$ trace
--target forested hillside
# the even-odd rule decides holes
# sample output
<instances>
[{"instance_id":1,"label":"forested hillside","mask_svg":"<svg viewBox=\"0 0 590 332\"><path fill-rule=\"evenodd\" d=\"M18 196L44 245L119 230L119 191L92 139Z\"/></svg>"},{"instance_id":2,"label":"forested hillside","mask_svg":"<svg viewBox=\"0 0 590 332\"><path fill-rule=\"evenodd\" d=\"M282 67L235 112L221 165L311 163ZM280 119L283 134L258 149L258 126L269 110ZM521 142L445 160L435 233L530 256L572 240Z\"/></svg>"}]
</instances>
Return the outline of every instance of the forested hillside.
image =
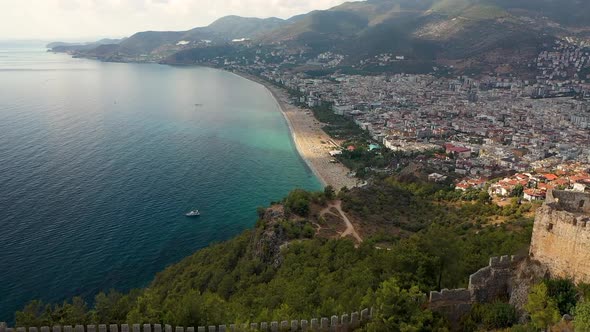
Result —
<instances>
[{"instance_id":1,"label":"forested hillside","mask_svg":"<svg viewBox=\"0 0 590 332\"><path fill-rule=\"evenodd\" d=\"M89 306L80 297L60 304L47 305L35 300L15 316L18 326L88 323L159 322L187 326L199 326L233 322L254 322L328 316L354 311L367 306L379 307L379 316L365 328L371 330L397 330L404 325L427 331L446 326L446 321L424 308L425 293L431 290L465 286L469 275L486 264L489 256L524 252L529 244L532 220L522 216L531 206L513 204L503 208L494 207L485 195L459 197L446 188L427 184L404 183L392 178L367 188L344 191L336 198L329 189L321 193L309 193L298 190L271 209L259 209L260 220L256 227L231 240L208 247L159 273L148 288L123 294L113 291L99 294ZM334 198L342 199L350 212L375 222L376 227L381 227L381 220L392 219L398 227L384 227L379 231L368 232L364 242L356 248L354 241L313 234L315 225L330 222L318 219L317 210ZM362 196L373 211L368 215L355 205ZM496 215L503 218L503 223L495 225L487 220Z\"/></svg>"}]
</instances>

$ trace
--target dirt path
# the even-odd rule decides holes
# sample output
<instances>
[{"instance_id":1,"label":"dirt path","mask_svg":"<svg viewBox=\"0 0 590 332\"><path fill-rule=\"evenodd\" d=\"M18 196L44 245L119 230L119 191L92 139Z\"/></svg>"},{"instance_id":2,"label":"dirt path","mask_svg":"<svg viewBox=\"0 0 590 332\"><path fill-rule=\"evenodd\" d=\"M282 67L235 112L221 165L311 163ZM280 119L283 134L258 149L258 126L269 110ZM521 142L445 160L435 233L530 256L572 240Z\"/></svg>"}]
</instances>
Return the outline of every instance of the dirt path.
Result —
<instances>
[{"instance_id":1,"label":"dirt path","mask_svg":"<svg viewBox=\"0 0 590 332\"><path fill-rule=\"evenodd\" d=\"M341 207L341 201L339 200L330 204L320 212L320 216L323 216L328 213L335 214L329 210L334 207L338 212L340 216L339 217L343 220L346 225L346 230L342 233L340 235L341 238L351 235L356 239L358 243L362 243L363 241L362 239L356 231L353 225L348 218L344 212Z\"/></svg>"}]
</instances>

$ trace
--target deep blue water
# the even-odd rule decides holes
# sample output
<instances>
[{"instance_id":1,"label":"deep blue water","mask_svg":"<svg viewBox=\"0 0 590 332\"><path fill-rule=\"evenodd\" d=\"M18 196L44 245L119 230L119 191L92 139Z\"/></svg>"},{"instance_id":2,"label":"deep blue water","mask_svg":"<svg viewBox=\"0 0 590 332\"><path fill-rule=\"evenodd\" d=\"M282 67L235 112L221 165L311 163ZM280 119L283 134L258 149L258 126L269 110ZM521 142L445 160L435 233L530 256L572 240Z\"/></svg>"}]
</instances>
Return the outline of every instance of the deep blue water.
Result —
<instances>
[{"instance_id":1,"label":"deep blue water","mask_svg":"<svg viewBox=\"0 0 590 332\"><path fill-rule=\"evenodd\" d=\"M126 290L147 285L158 271L212 242L228 239L256 223L256 207L281 198L294 188L320 189L320 184L296 153L286 124L274 100L263 87L229 73L206 68L179 68L157 65L104 63L45 52L39 49L3 48L0 53L0 320L13 321L13 313L33 298L54 302L80 294L90 300L98 291L111 289ZM182 214L193 208L201 209L203 215L197 219L186 218Z\"/></svg>"}]
</instances>

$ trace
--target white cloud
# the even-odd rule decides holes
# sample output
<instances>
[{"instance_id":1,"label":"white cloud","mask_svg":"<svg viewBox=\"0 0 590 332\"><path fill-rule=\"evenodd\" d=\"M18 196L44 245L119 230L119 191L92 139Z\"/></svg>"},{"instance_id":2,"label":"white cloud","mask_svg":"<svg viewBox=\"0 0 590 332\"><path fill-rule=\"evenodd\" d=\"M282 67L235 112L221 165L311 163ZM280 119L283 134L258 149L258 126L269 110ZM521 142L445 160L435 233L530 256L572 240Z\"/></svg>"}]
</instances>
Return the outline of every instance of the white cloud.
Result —
<instances>
[{"instance_id":1,"label":"white cloud","mask_svg":"<svg viewBox=\"0 0 590 332\"><path fill-rule=\"evenodd\" d=\"M227 15L234 15L258 17L277 17L286 18L316 9L325 9L339 4L345 0L0 0L0 39L46 38L50 39L71 38L84 38L102 36L126 36L138 31L151 30L183 30L206 25L218 18Z\"/></svg>"}]
</instances>

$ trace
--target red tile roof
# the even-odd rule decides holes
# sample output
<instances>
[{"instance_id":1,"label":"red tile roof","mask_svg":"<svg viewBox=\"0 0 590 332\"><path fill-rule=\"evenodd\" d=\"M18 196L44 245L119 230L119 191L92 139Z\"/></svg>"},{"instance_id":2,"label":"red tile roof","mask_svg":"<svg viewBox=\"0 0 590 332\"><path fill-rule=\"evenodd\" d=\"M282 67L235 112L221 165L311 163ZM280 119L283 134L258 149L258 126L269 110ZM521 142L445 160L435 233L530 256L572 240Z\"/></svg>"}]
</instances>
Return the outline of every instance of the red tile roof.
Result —
<instances>
[{"instance_id":1,"label":"red tile roof","mask_svg":"<svg viewBox=\"0 0 590 332\"><path fill-rule=\"evenodd\" d=\"M549 173L547 174L543 174L543 175L547 180L552 181L557 179L558 177L558 176L554 174Z\"/></svg>"}]
</instances>

